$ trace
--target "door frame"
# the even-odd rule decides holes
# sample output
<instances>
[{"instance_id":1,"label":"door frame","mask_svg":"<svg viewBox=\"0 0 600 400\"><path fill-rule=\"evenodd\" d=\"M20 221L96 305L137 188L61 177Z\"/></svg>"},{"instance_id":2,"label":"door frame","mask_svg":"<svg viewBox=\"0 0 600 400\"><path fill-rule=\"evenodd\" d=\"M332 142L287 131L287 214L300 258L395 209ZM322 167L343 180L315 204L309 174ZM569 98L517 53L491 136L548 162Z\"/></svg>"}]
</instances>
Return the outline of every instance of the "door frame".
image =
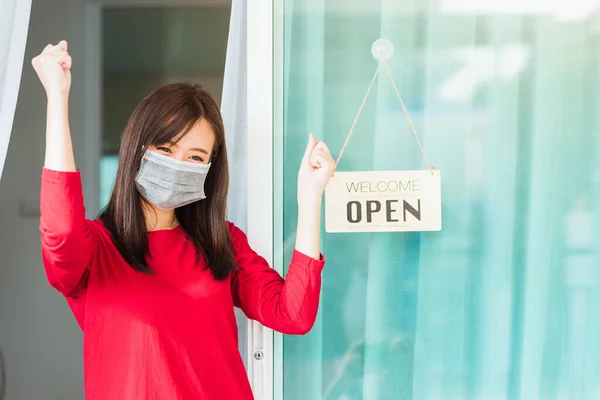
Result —
<instances>
[{"instance_id":1,"label":"door frame","mask_svg":"<svg viewBox=\"0 0 600 400\"><path fill-rule=\"evenodd\" d=\"M247 150L248 154L263 154L267 157L252 157L252 162L248 162L247 188L247 210L248 236L251 246L266 259L269 264L281 273L276 255L280 252L274 249L274 158L278 152L274 150L274 116L278 115L274 110L274 9L276 1L248 0L247 5L247 111L248 117ZM274 400L274 331L263 326L255 321L249 321L248 338L248 372L256 400Z\"/></svg>"}]
</instances>

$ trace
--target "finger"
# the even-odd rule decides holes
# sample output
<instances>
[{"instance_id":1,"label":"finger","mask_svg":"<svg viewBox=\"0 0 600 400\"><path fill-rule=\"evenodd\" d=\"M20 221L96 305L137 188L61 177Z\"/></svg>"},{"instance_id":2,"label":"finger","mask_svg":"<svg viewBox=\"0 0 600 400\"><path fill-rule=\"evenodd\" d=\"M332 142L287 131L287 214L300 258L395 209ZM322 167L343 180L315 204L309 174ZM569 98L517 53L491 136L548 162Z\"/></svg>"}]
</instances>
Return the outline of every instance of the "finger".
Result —
<instances>
[{"instance_id":1,"label":"finger","mask_svg":"<svg viewBox=\"0 0 600 400\"><path fill-rule=\"evenodd\" d=\"M53 45L48 45L50 46L45 49L45 53L55 53L59 51L63 51L59 46Z\"/></svg>"},{"instance_id":2,"label":"finger","mask_svg":"<svg viewBox=\"0 0 600 400\"><path fill-rule=\"evenodd\" d=\"M52 44L48 44L43 50L42 53L45 53L52 49L53 45Z\"/></svg>"},{"instance_id":3,"label":"finger","mask_svg":"<svg viewBox=\"0 0 600 400\"><path fill-rule=\"evenodd\" d=\"M53 45L45 52L48 53L52 54L56 53L66 53L66 49L65 49L59 45Z\"/></svg>"},{"instance_id":4,"label":"finger","mask_svg":"<svg viewBox=\"0 0 600 400\"><path fill-rule=\"evenodd\" d=\"M332 158L328 156L325 154L316 154L311 157L311 165L316 168L321 168L329 170L333 170L335 163Z\"/></svg>"},{"instance_id":5,"label":"finger","mask_svg":"<svg viewBox=\"0 0 600 400\"><path fill-rule=\"evenodd\" d=\"M59 42L58 46L64 51L68 51L68 42L65 40L63 40Z\"/></svg>"},{"instance_id":6,"label":"finger","mask_svg":"<svg viewBox=\"0 0 600 400\"><path fill-rule=\"evenodd\" d=\"M334 160L325 153L321 151L314 151L311 155L310 159L312 161L310 162L317 161L322 165L325 164L330 163Z\"/></svg>"},{"instance_id":7,"label":"finger","mask_svg":"<svg viewBox=\"0 0 600 400\"><path fill-rule=\"evenodd\" d=\"M64 68L62 69L70 70L72 66L72 60L70 56L69 58L61 63L61 66Z\"/></svg>"},{"instance_id":8,"label":"finger","mask_svg":"<svg viewBox=\"0 0 600 400\"><path fill-rule=\"evenodd\" d=\"M331 156L331 153L328 147L324 142L319 142L322 144L321 149L322 151Z\"/></svg>"},{"instance_id":9,"label":"finger","mask_svg":"<svg viewBox=\"0 0 600 400\"><path fill-rule=\"evenodd\" d=\"M72 60L71 56L66 53L58 53L52 55L53 59L65 68L70 69L72 64Z\"/></svg>"},{"instance_id":10,"label":"finger","mask_svg":"<svg viewBox=\"0 0 600 400\"><path fill-rule=\"evenodd\" d=\"M321 141L320 141L315 148L315 151L319 151L326 155L327 156L333 159L333 158L329 149L325 143Z\"/></svg>"},{"instance_id":11,"label":"finger","mask_svg":"<svg viewBox=\"0 0 600 400\"><path fill-rule=\"evenodd\" d=\"M323 159L313 159L310 163L311 166L316 170L333 170L333 166L325 160Z\"/></svg>"},{"instance_id":12,"label":"finger","mask_svg":"<svg viewBox=\"0 0 600 400\"><path fill-rule=\"evenodd\" d=\"M60 57L69 56L69 53L66 52L61 50L62 51L53 51L47 54L46 56L49 57Z\"/></svg>"},{"instance_id":13,"label":"finger","mask_svg":"<svg viewBox=\"0 0 600 400\"><path fill-rule=\"evenodd\" d=\"M50 57L54 60L61 61L69 59L71 59L71 57L68 53L64 52L59 52L61 53L53 53L48 55L48 57Z\"/></svg>"},{"instance_id":14,"label":"finger","mask_svg":"<svg viewBox=\"0 0 600 400\"><path fill-rule=\"evenodd\" d=\"M317 144L317 142L313 134L309 134L309 139L306 150L304 156L305 159L308 159L313 151L315 147Z\"/></svg>"},{"instance_id":15,"label":"finger","mask_svg":"<svg viewBox=\"0 0 600 400\"><path fill-rule=\"evenodd\" d=\"M311 159L313 157L317 157L330 160L333 161L333 159L330 154L330 153L323 150L321 150L315 149L311 155Z\"/></svg>"}]
</instances>

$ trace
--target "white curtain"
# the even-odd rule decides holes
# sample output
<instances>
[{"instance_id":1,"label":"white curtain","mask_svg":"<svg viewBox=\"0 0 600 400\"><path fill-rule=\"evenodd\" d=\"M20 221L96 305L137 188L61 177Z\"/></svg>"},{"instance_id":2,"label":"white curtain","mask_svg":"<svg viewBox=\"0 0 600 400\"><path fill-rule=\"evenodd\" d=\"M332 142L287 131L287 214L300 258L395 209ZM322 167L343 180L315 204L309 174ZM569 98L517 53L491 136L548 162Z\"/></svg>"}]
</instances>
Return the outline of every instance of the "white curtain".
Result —
<instances>
[{"instance_id":1,"label":"white curtain","mask_svg":"<svg viewBox=\"0 0 600 400\"><path fill-rule=\"evenodd\" d=\"M246 4L245 0L233 0L232 5L229 30L224 77L221 109L224 122L229 161L230 181L228 208L228 219L245 231L247 227L247 198L246 189L247 153L246 149L247 127L246 84ZM242 355L246 355L247 341L247 320L241 311L236 309L236 315L240 334L239 343L239 349Z\"/></svg>"},{"instance_id":2,"label":"white curtain","mask_svg":"<svg viewBox=\"0 0 600 400\"><path fill-rule=\"evenodd\" d=\"M0 178L2 174L13 121L20 81L31 7L31 0L0 0Z\"/></svg>"}]
</instances>

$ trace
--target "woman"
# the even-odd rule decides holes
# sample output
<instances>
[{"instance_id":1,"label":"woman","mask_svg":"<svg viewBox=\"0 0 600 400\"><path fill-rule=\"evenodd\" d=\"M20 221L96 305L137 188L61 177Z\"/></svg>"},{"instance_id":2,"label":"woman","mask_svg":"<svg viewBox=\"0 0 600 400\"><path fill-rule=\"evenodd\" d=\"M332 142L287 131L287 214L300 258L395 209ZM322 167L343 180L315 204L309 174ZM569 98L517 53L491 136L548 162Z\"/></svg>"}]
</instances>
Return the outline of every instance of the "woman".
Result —
<instances>
[{"instance_id":1,"label":"woman","mask_svg":"<svg viewBox=\"0 0 600 400\"><path fill-rule=\"evenodd\" d=\"M32 63L46 91L48 102L46 151L41 190L41 234L43 262L50 284L64 295L84 334L85 391L87 400L252 399L252 393L237 346L237 330L233 307L240 307L248 317L278 331L289 334L304 334L311 329L317 314L323 260L319 250L320 213L322 194L334 168L334 162L326 146L311 135L298 175L298 199L299 209L296 245L285 281L250 248L245 234L225 219L228 173L222 120L216 103L209 94L196 85L176 84L164 86L147 96L134 111L122 135L117 176L111 200L97 221L85 220L80 176L75 165L68 122L71 59L67 51L67 43L63 41L56 46L48 45Z\"/></svg>"}]
</instances>

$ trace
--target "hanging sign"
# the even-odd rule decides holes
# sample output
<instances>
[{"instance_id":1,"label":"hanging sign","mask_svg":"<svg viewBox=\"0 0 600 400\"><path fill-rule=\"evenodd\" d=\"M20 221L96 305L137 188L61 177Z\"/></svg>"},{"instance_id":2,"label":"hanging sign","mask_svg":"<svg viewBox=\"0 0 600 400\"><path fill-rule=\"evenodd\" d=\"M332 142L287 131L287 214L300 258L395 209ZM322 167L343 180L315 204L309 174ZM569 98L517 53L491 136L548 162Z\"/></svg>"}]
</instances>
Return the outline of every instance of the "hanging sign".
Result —
<instances>
[{"instance_id":1,"label":"hanging sign","mask_svg":"<svg viewBox=\"0 0 600 400\"><path fill-rule=\"evenodd\" d=\"M402 231L440 231L442 226L441 209L441 188L440 173L428 160L396 84L386 62L393 52L393 44L385 39L379 39L372 46L372 55L380 61L340 153L336 161L336 169L344 152L375 81L382 67L387 71L396 94L424 160L428 166L428 170L342 172L336 171L326 187L325 197L326 231L330 233L339 232L379 232Z\"/></svg>"},{"instance_id":2,"label":"hanging sign","mask_svg":"<svg viewBox=\"0 0 600 400\"><path fill-rule=\"evenodd\" d=\"M356 172L336 172L329 182L325 192L326 216L326 231L331 233L338 232L373 232L396 231L441 231L441 184L439 171L414 170L414 171Z\"/></svg>"}]
</instances>

